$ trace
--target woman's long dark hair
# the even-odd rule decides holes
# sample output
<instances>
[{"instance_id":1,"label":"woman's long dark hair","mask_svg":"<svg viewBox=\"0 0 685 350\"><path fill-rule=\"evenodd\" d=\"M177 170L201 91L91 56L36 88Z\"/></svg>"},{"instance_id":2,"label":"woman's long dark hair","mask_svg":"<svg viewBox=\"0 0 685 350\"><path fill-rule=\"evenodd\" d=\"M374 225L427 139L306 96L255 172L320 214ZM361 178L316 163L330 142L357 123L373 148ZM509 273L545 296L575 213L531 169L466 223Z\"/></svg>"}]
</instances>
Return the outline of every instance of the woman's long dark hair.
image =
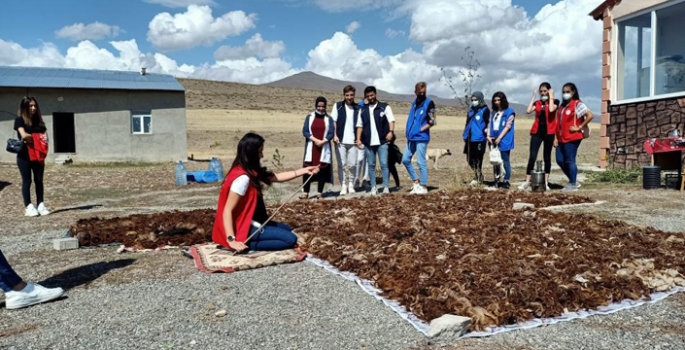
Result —
<instances>
[{"instance_id":1,"label":"woman's long dark hair","mask_svg":"<svg viewBox=\"0 0 685 350\"><path fill-rule=\"evenodd\" d=\"M564 85L562 89L562 95L563 93L563 88L569 88L573 91L573 95L571 99L569 100L561 99L563 100L562 105L562 106L566 106L572 100L580 100L580 98L578 90L575 84L570 82Z\"/></svg>"},{"instance_id":2,"label":"woman's long dark hair","mask_svg":"<svg viewBox=\"0 0 685 350\"><path fill-rule=\"evenodd\" d=\"M39 105L35 97L31 96L27 96L22 99L18 113L22 118L25 124L29 126L38 126L45 127L45 125ZM32 115L30 111L30 102L34 102L36 107L36 113Z\"/></svg>"},{"instance_id":3,"label":"woman's long dark hair","mask_svg":"<svg viewBox=\"0 0 685 350\"><path fill-rule=\"evenodd\" d=\"M255 133L249 132L242 137L238 144L236 157L233 162L232 167L241 166L247 173L253 186L260 190L263 188L262 184L271 185L271 179L274 175L274 173L261 166L260 157L260 150L263 146L265 141L263 137Z\"/></svg>"},{"instance_id":4,"label":"woman's long dark hair","mask_svg":"<svg viewBox=\"0 0 685 350\"><path fill-rule=\"evenodd\" d=\"M503 92L499 91L493 95L492 100L492 110L495 111L503 111L510 107L509 106L508 101L505 94ZM500 98L500 103L498 109L494 101L495 98Z\"/></svg>"}]
</instances>

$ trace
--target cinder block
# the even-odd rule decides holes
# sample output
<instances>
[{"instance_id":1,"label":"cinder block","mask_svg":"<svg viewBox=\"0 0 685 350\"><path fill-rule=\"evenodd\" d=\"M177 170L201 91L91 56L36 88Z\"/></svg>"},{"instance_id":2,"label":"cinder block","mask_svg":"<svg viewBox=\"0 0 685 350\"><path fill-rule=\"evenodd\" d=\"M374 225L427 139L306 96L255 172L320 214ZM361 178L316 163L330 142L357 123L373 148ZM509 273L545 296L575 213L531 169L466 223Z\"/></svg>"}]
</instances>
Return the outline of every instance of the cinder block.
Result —
<instances>
[{"instance_id":1,"label":"cinder block","mask_svg":"<svg viewBox=\"0 0 685 350\"><path fill-rule=\"evenodd\" d=\"M68 250L77 249L79 248L79 244L78 239L74 238L60 238L62 239L57 239L53 240L53 245L55 250Z\"/></svg>"}]
</instances>

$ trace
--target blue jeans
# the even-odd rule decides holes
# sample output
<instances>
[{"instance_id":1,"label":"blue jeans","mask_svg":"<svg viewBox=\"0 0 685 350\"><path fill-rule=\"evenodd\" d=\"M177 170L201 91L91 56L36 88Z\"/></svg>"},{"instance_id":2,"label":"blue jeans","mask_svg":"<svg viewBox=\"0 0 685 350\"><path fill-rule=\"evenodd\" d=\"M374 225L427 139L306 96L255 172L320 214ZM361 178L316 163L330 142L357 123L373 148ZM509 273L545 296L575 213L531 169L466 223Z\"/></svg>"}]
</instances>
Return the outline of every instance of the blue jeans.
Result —
<instances>
[{"instance_id":1,"label":"blue jeans","mask_svg":"<svg viewBox=\"0 0 685 350\"><path fill-rule=\"evenodd\" d=\"M403 154L402 161L403 164L407 170L411 179L415 182L419 179L411 163L411 160L415 153L417 154L417 162L419 167L420 177L420 185L425 186L427 185L428 175L427 169L426 154L428 142L426 141L408 141Z\"/></svg>"},{"instance_id":2,"label":"blue jeans","mask_svg":"<svg viewBox=\"0 0 685 350\"><path fill-rule=\"evenodd\" d=\"M509 181L511 176L511 172L510 152L512 151L500 151L505 173L504 177L504 181Z\"/></svg>"},{"instance_id":3,"label":"blue jeans","mask_svg":"<svg viewBox=\"0 0 685 350\"><path fill-rule=\"evenodd\" d=\"M276 251L290 249L296 245L297 241L297 236L292 231L290 227L283 223L272 221L262 228L262 232L256 234L249 240L247 244L250 250L261 251ZM252 226L249 235L252 235L257 229L256 227Z\"/></svg>"},{"instance_id":4,"label":"blue jeans","mask_svg":"<svg viewBox=\"0 0 685 350\"><path fill-rule=\"evenodd\" d=\"M388 143L378 146L368 146L364 147L367 164L370 183L372 188L376 187L376 153L378 156L381 167L381 170L383 182L383 186L389 188L389 178L388 155Z\"/></svg>"},{"instance_id":5,"label":"blue jeans","mask_svg":"<svg viewBox=\"0 0 685 350\"><path fill-rule=\"evenodd\" d=\"M577 151L582 140L577 140L571 142L563 143L559 142L556 151L556 159L557 163L568 178L571 184L576 184L578 170L576 162Z\"/></svg>"},{"instance_id":6,"label":"blue jeans","mask_svg":"<svg viewBox=\"0 0 685 350\"><path fill-rule=\"evenodd\" d=\"M14 287L20 284L23 280L15 272L7 261L4 255L0 249L0 289L4 292L8 292L12 291Z\"/></svg>"}]
</instances>

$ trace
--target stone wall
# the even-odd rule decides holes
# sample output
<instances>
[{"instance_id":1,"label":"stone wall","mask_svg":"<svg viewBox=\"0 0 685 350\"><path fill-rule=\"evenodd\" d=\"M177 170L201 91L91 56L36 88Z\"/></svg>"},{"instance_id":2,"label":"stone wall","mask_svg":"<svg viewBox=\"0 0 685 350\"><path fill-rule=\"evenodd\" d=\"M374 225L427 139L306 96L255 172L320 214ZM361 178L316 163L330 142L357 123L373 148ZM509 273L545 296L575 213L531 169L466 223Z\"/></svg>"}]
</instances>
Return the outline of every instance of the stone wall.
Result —
<instances>
[{"instance_id":1,"label":"stone wall","mask_svg":"<svg viewBox=\"0 0 685 350\"><path fill-rule=\"evenodd\" d=\"M670 130L679 127L682 131L685 126L685 98L668 99L620 105L609 106L610 121L606 132L610 142L608 165L618 168L637 168L650 164L651 156L644 151L644 143L646 139L665 137ZM626 154L618 154L617 149L622 147Z\"/></svg>"}]
</instances>

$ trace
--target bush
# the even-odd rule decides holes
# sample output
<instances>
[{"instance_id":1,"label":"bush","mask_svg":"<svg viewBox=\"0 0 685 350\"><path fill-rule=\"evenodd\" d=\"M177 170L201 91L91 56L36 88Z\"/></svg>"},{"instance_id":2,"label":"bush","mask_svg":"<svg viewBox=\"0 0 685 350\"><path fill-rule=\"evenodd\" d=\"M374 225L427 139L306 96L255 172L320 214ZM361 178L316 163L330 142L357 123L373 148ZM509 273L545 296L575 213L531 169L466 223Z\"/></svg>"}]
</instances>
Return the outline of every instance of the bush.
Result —
<instances>
[{"instance_id":1,"label":"bush","mask_svg":"<svg viewBox=\"0 0 685 350\"><path fill-rule=\"evenodd\" d=\"M637 182L642 172L638 169L625 169L613 168L607 170L603 172L595 172L589 173L587 177L589 181L594 182L602 183L623 184L633 183Z\"/></svg>"}]
</instances>

